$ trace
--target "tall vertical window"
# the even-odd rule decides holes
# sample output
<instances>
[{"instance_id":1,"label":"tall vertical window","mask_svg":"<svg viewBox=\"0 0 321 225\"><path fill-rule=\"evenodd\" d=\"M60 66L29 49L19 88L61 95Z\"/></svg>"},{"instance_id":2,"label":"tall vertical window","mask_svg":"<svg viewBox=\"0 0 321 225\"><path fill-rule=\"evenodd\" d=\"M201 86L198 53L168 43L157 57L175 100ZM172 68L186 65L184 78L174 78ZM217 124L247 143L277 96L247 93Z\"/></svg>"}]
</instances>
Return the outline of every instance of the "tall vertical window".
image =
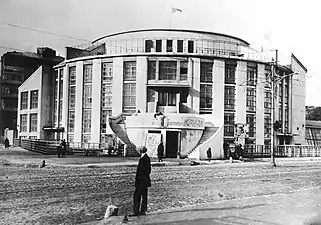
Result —
<instances>
[{"instance_id":1,"label":"tall vertical window","mask_svg":"<svg viewBox=\"0 0 321 225\"><path fill-rule=\"evenodd\" d=\"M162 106L175 106L176 104L176 93L171 90L167 89L165 89L158 92L158 97L159 105Z\"/></svg>"},{"instance_id":2,"label":"tall vertical window","mask_svg":"<svg viewBox=\"0 0 321 225\"><path fill-rule=\"evenodd\" d=\"M54 101L53 116L54 126L57 126L57 122L58 122L57 120L58 116L57 118L58 110L58 89L59 75L58 71L60 70L55 70L55 74L54 91Z\"/></svg>"},{"instance_id":3,"label":"tall vertical window","mask_svg":"<svg viewBox=\"0 0 321 225\"><path fill-rule=\"evenodd\" d=\"M124 114L130 114L135 113L136 107L136 83L124 83L123 94L123 110Z\"/></svg>"},{"instance_id":4,"label":"tall vertical window","mask_svg":"<svg viewBox=\"0 0 321 225\"><path fill-rule=\"evenodd\" d=\"M269 114L271 113L272 103L272 97L271 92L266 90L264 93L264 113L268 113Z\"/></svg>"},{"instance_id":5,"label":"tall vertical window","mask_svg":"<svg viewBox=\"0 0 321 225\"><path fill-rule=\"evenodd\" d=\"M182 53L183 51L183 40L177 40L177 51L178 53Z\"/></svg>"},{"instance_id":6,"label":"tall vertical window","mask_svg":"<svg viewBox=\"0 0 321 225\"><path fill-rule=\"evenodd\" d=\"M101 120L101 139L102 141L102 137L106 135L105 134L107 133L107 125L108 121L107 117L110 116L111 116L111 110L102 109L101 113L101 117L100 122Z\"/></svg>"},{"instance_id":7,"label":"tall vertical window","mask_svg":"<svg viewBox=\"0 0 321 225\"><path fill-rule=\"evenodd\" d=\"M20 117L20 132L27 132L27 114L21 114Z\"/></svg>"},{"instance_id":8,"label":"tall vertical window","mask_svg":"<svg viewBox=\"0 0 321 225\"><path fill-rule=\"evenodd\" d=\"M136 81L136 62L134 61L127 61L129 62L124 62L124 81Z\"/></svg>"},{"instance_id":9,"label":"tall vertical window","mask_svg":"<svg viewBox=\"0 0 321 225\"><path fill-rule=\"evenodd\" d=\"M90 64L86 65L84 65L84 73L83 71L84 77L84 83L91 83L92 81L92 65Z\"/></svg>"},{"instance_id":10,"label":"tall vertical window","mask_svg":"<svg viewBox=\"0 0 321 225\"><path fill-rule=\"evenodd\" d=\"M247 85L250 86L255 86L257 82L257 65L254 63L252 63L248 62L247 67Z\"/></svg>"},{"instance_id":11,"label":"tall vertical window","mask_svg":"<svg viewBox=\"0 0 321 225\"><path fill-rule=\"evenodd\" d=\"M104 62L106 63L102 63L102 82L106 82L114 80L113 79L113 63L111 62Z\"/></svg>"},{"instance_id":12,"label":"tall vertical window","mask_svg":"<svg viewBox=\"0 0 321 225\"><path fill-rule=\"evenodd\" d=\"M264 137L267 138L271 138L271 115L267 114L265 114L264 117Z\"/></svg>"},{"instance_id":13,"label":"tall vertical window","mask_svg":"<svg viewBox=\"0 0 321 225\"><path fill-rule=\"evenodd\" d=\"M148 61L148 80L155 80L156 78L156 61Z\"/></svg>"},{"instance_id":14,"label":"tall vertical window","mask_svg":"<svg viewBox=\"0 0 321 225\"><path fill-rule=\"evenodd\" d=\"M30 107L31 109L35 109L38 108L38 90L33 90L35 91L31 91L30 94L31 95L30 100Z\"/></svg>"},{"instance_id":15,"label":"tall vertical window","mask_svg":"<svg viewBox=\"0 0 321 225\"><path fill-rule=\"evenodd\" d=\"M271 66L269 65L265 65L265 73L264 71L265 75L265 88L271 88L272 81L271 77L272 79Z\"/></svg>"},{"instance_id":16,"label":"tall vertical window","mask_svg":"<svg viewBox=\"0 0 321 225\"><path fill-rule=\"evenodd\" d=\"M112 106L112 83L103 83L102 85L101 106L103 108L111 108Z\"/></svg>"},{"instance_id":17,"label":"tall vertical window","mask_svg":"<svg viewBox=\"0 0 321 225\"><path fill-rule=\"evenodd\" d=\"M166 40L166 51L169 52L173 52L173 40Z\"/></svg>"},{"instance_id":18,"label":"tall vertical window","mask_svg":"<svg viewBox=\"0 0 321 225\"><path fill-rule=\"evenodd\" d=\"M187 80L188 72L188 62L186 61L180 61L180 80Z\"/></svg>"},{"instance_id":19,"label":"tall vertical window","mask_svg":"<svg viewBox=\"0 0 321 225\"><path fill-rule=\"evenodd\" d=\"M236 61L235 63L229 62L225 62L225 83L228 84L235 84L235 79L236 81L235 77L236 69Z\"/></svg>"},{"instance_id":20,"label":"tall vertical window","mask_svg":"<svg viewBox=\"0 0 321 225\"><path fill-rule=\"evenodd\" d=\"M255 138L253 137L255 137L256 129L256 123L255 114L246 114L246 122L249 126L249 137Z\"/></svg>"},{"instance_id":21,"label":"tall vertical window","mask_svg":"<svg viewBox=\"0 0 321 225\"><path fill-rule=\"evenodd\" d=\"M162 52L162 40L156 40L156 52Z\"/></svg>"},{"instance_id":22,"label":"tall vertical window","mask_svg":"<svg viewBox=\"0 0 321 225\"><path fill-rule=\"evenodd\" d=\"M30 132L37 132L37 114L30 114L30 125L29 123L30 129L29 127Z\"/></svg>"},{"instance_id":23,"label":"tall vertical window","mask_svg":"<svg viewBox=\"0 0 321 225\"><path fill-rule=\"evenodd\" d=\"M224 110L234 110L235 108L235 87L233 86L225 86L224 89Z\"/></svg>"},{"instance_id":24,"label":"tall vertical window","mask_svg":"<svg viewBox=\"0 0 321 225\"><path fill-rule=\"evenodd\" d=\"M150 102L155 102L155 90L151 88L147 88L147 101Z\"/></svg>"},{"instance_id":25,"label":"tall vertical window","mask_svg":"<svg viewBox=\"0 0 321 225\"><path fill-rule=\"evenodd\" d=\"M205 109L212 109L212 98L213 100L212 93L212 85L206 84L201 84L200 87L200 108Z\"/></svg>"},{"instance_id":26,"label":"tall vertical window","mask_svg":"<svg viewBox=\"0 0 321 225\"><path fill-rule=\"evenodd\" d=\"M69 85L68 91L69 89L68 96L68 119L67 117L68 125L68 140L69 142L73 142L74 141L74 137L75 119L75 109L76 89L76 68L74 65L73 67L69 67L69 82L68 87Z\"/></svg>"},{"instance_id":27,"label":"tall vertical window","mask_svg":"<svg viewBox=\"0 0 321 225\"><path fill-rule=\"evenodd\" d=\"M193 53L194 51L194 41L188 41L188 53Z\"/></svg>"},{"instance_id":28,"label":"tall vertical window","mask_svg":"<svg viewBox=\"0 0 321 225\"><path fill-rule=\"evenodd\" d=\"M254 88L249 87L247 88L246 103L246 110L249 111L256 111L256 89Z\"/></svg>"},{"instance_id":29,"label":"tall vertical window","mask_svg":"<svg viewBox=\"0 0 321 225\"><path fill-rule=\"evenodd\" d=\"M92 97L92 65L84 65L83 90L83 104L82 125L82 142L89 142L91 138L91 117Z\"/></svg>"},{"instance_id":30,"label":"tall vertical window","mask_svg":"<svg viewBox=\"0 0 321 225\"><path fill-rule=\"evenodd\" d=\"M21 92L21 102L20 109L27 109L28 107L28 92Z\"/></svg>"},{"instance_id":31,"label":"tall vertical window","mask_svg":"<svg viewBox=\"0 0 321 225\"><path fill-rule=\"evenodd\" d=\"M234 130L235 118L235 114L230 112L231 113L228 112L224 113L224 136L233 137L234 137Z\"/></svg>"},{"instance_id":32,"label":"tall vertical window","mask_svg":"<svg viewBox=\"0 0 321 225\"><path fill-rule=\"evenodd\" d=\"M200 80L201 82L205 82L212 83L213 81L213 62L201 62L200 68L201 66L200 76Z\"/></svg>"},{"instance_id":33,"label":"tall vertical window","mask_svg":"<svg viewBox=\"0 0 321 225\"><path fill-rule=\"evenodd\" d=\"M58 125L61 126L62 126L62 110L63 94L63 71L65 70L61 69L60 68L59 80L60 78L59 85L59 99L58 116Z\"/></svg>"},{"instance_id":34,"label":"tall vertical window","mask_svg":"<svg viewBox=\"0 0 321 225\"><path fill-rule=\"evenodd\" d=\"M159 64L159 80L176 80L177 72L177 61L160 61Z\"/></svg>"}]
</instances>

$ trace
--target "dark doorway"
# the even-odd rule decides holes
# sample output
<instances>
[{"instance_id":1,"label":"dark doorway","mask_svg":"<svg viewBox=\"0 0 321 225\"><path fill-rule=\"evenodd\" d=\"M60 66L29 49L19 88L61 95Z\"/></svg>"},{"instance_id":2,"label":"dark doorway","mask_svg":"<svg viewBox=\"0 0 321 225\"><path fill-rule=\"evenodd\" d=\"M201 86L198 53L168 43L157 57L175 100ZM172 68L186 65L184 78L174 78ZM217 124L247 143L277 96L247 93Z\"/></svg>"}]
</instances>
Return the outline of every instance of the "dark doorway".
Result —
<instances>
[{"instance_id":1,"label":"dark doorway","mask_svg":"<svg viewBox=\"0 0 321 225\"><path fill-rule=\"evenodd\" d=\"M178 147L178 131L167 131L166 134L166 157L169 158L175 158L177 157Z\"/></svg>"}]
</instances>

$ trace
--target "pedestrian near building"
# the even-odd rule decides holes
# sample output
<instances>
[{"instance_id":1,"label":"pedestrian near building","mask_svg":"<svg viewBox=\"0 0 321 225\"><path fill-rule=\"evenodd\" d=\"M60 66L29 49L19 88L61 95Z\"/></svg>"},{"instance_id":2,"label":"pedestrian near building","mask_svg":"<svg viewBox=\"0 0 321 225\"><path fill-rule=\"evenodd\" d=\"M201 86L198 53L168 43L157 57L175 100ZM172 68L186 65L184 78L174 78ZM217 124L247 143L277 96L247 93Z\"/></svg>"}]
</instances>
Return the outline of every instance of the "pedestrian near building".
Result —
<instances>
[{"instance_id":1,"label":"pedestrian near building","mask_svg":"<svg viewBox=\"0 0 321 225\"><path fill-rule=\"evenodd\" d=\"M164 153L164 146L162 141L158 146L157 150L158 162L162 162L164 160L162 160Z\"/></svg>"},{"instance_id":2,"label":"pedestrian near building","mask_svg":"<svg viewBox=\"0 0 321 225\"><path fill-rule=\"evenodd\" d=\"M212 157L212 154L210 146L207 151L207 157L209 161L209 163Z\"/></svg>"},{"instance_id":3,"label":"pedestrian near building","mask_svg":"<svg viewBox=\"0 0 321 225\"><path fill-rule=\"evenodd\" d=\"M10 147L10 143L8 138L5 138L4 145L5 145L5 149L9 148Z\"/></svg>"},{"instance_id":4,"label":"pedestrian near building","mask_svg":"<svg viewBox=\"0 0 321 225\"><path fill-rule=\"evenodd\" d=\"M129 216L147 215L146 214L147 210L148 196L148 189L151 185L150 177L151 169L151 164L150 159L146 152L147 152L147 148L144 146L138 148L138 150L141 155L137 168L135 180L135 189L133 197L133 214Z\"/></svg>"},{"instance_id":5,"label":"pedestrian near building","mask_svg":"<svg viewBox=\"0 0 321 225\"><path fill-rule=\"evenodd\" d=\"M62 157L64 157L67 151L67 145L65 140L64 138L61 142L60 147L61 145L61 149Z\"/></svg>"}]
</instances>

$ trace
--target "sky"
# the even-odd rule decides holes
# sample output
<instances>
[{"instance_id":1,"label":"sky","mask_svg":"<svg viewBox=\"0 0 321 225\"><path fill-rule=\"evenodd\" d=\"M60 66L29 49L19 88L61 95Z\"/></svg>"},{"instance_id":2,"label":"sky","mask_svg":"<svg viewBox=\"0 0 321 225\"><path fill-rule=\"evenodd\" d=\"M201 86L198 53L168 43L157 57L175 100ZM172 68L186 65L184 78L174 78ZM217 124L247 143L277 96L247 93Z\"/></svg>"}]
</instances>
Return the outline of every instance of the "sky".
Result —
<instances>
[{"instance_id":1,"label":"sky","mask_svg":"<svg viewBox=\"0 0 321 225\"><path fill-rule=\"evenodd\" d=\"M321 98L317 97L321 86L321 74L319 69L321 48L321 15L320 10L321 2L314 0L232 0L123 0L24 0L0 0L0 55L13 49L35 52L37 47L50 47L56 50L59 55L65 56L65 47L84 44L105 35L128 30L155 28L191 29L227 34L238 37L250 43L253 48L268 50L278 49L281 64L289 64L291 52L295 55L308 70L306 85L306 105L321 106ZM9 24L16 25L57 34L57 36L10 26ZM179 8L183 11L171 14L172 7ZM73 39L59 36L67 36L75 38Z\"/></svg>"}]
</instances>

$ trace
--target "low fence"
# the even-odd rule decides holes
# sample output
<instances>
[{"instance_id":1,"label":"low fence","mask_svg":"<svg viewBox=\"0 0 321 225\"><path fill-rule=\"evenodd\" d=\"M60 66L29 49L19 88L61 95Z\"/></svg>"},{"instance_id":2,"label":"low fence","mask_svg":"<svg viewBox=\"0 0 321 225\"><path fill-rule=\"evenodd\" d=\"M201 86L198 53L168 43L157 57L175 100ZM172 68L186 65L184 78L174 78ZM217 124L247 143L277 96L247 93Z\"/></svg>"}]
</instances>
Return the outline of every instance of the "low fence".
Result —
<instances>
[{"instance_id":1,"label":"low fence","mask_svg":"<svg viewBox=\"0 0 321 225\"><path fill-rule=\"evenodd\" d=\"M84 156L93 155L106 155L115 156L122 152L121 145L116 148L107 149L107 145L98 143L89 143L73 142L71 143L67 143L67 150L66 154L75 155L86 155ZM35 140L29 139L15 139L14 142L16 145L30 151L41 153L41 154L52 155L58 154L58 149L60 146L60 141Z\"/></svg>"}]
</instances>

